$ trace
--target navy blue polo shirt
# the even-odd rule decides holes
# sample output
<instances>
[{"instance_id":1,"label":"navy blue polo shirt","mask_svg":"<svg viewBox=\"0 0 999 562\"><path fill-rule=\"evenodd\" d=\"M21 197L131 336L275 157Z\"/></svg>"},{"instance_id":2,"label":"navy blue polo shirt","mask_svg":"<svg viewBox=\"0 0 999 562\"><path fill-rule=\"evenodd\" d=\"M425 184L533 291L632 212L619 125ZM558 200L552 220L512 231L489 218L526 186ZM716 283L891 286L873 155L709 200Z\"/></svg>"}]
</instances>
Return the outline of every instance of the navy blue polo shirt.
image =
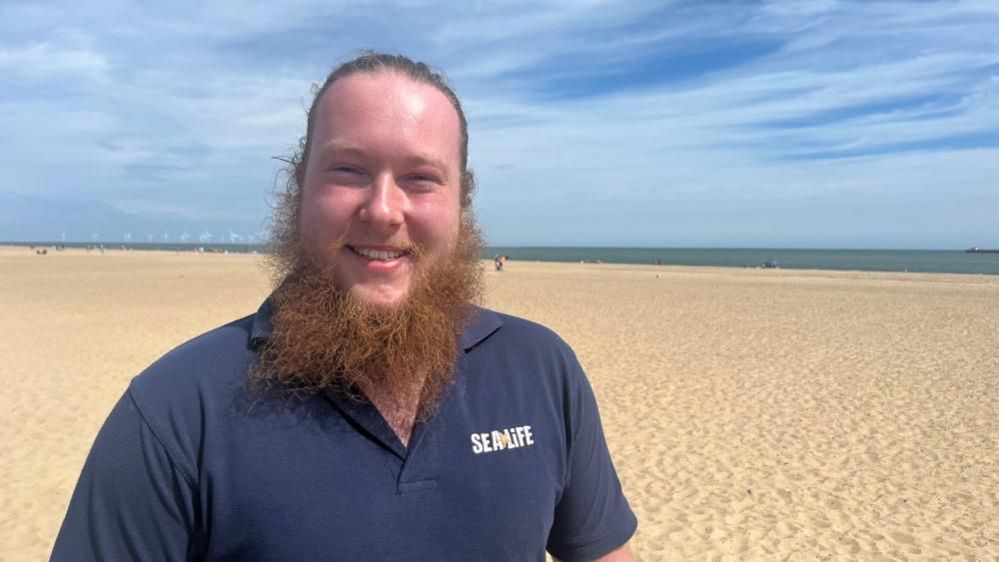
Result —
<instances>
[{"instance_id":1,"label":"navy blue polo shirt","mask_svg":"<svg viewBox=\"0 0 999 562\"><path fill-rule=\"evenodd\" d=\"M54 560L543 560L545 549L563 561L597 559L628 541L638 524L625 499L607 449L593 393L571 349L548 328L480 308L474 325L462 335L457 373L434 416L416 426L407 450L374 406L351 401L331 392L302 397L266 396L247 387L247 370L270 329L270 306L266 302L257 313L207 333L171 351L135 378L102 427L85 465L52 554Z\"/></svg>"}]
</instances>

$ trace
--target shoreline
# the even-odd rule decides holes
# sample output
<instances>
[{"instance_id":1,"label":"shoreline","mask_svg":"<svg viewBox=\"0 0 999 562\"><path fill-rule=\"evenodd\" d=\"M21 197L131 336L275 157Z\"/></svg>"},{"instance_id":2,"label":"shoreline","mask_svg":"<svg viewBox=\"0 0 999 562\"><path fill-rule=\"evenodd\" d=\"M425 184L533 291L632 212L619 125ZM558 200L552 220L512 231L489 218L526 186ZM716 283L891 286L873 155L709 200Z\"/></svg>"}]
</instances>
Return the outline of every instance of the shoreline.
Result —
<instances>
[{"instance_id":1,"label":"shoreline","mask_svg":"<svg viewBox=\"0 0 999 562\"><path fill-rule=\"evenodd\" d=\"M589 268L608 271L618 270L623 271L633 270L665 273L726 272L742 271L749 272L763 272L767 275L843 278L881 278L890 279L896 276L899 280L941 277L954 277L960 280L978 279L987 283L991 280L999 281L999 274L982 273L902 271L846 269L798 268L772 268L741 266L631 263L580 262L533 260L520 260L512 258L504 266L504 272L511 271L521 265L561 266L578 267L582 270ZM193 251L138 249L113 249L105 249L104 255L166 255L207 257L214 256L244 256L255 259L263 259L268 254L248 252ZM96 252L95 256L101 256L100 251L74 247L68 247L39 258L62 254L69 255L86 255ZM35 255L25 246L0 245L0 253ZM484 256L481 260L487 272L493 272L493 260Z\"/></svg>"}]
</instances>

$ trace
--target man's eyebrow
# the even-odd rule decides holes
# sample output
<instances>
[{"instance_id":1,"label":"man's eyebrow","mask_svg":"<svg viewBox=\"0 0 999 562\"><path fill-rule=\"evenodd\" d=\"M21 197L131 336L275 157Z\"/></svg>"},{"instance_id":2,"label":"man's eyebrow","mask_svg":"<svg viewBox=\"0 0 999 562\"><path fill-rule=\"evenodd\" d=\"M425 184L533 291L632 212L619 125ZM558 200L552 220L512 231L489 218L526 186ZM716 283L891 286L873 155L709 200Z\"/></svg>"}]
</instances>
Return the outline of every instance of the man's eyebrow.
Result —
<instances>
[{"instance_id":1,"label":"man's eyebrow","mask_svg":"<svg viewBox=\"0 0 999 562\"><path fill-rule=\"evenodd\" d=\"M320 151L322 153L339 152L348 152L360 155L364 155L365 153L363 149L357 145L344 140L336 139L332 139L321 146Z\"/></svg>"}]
</instances>

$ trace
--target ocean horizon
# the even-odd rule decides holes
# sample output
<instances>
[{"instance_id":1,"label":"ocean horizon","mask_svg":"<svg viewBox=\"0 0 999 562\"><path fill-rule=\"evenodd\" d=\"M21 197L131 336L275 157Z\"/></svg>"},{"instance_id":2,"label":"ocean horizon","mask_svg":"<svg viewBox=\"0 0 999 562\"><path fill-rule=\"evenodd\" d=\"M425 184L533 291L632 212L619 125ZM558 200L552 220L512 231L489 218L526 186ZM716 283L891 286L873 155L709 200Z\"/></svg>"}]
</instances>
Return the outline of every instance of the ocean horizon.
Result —
<instances>
[{"instance_id":1,"label":"ocean horizon","mask_svg":"<svg viewBox=\"0 0 999 562\"><path fill-rule=\"evenodd\" d=\"M963 249L947 250L825 249L751 248L676 248L529 246L486 246L482 253L483 259L490 259L497 255L506 255L512 262L529 261L730 267L744 268L759 267L768 262L783 269L815 269L822 270L976 274L999 275L999 253L967 253ZM261 244L182 243L36 242L19 242L0 242L0 245L46 248L58 247L99 249L103 243L105 251L137 250L152 251L195 251L199 248L206 252L266 253L266 246Z\"/></svg>"}]
</instances>

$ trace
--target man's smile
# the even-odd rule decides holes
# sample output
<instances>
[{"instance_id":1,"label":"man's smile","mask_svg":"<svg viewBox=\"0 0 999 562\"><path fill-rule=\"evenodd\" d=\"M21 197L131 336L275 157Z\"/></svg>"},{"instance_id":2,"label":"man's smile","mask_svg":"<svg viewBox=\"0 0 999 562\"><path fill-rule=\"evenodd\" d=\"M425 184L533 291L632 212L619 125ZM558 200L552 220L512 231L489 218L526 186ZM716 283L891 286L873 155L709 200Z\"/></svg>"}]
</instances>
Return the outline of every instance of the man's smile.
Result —
<instances>
[{"instance_id":1,"label":"man's smile","mask_svg":"<svg viewBox=\"0 0 999 562\"><path fill-rule=\"evenodd\" d=\"M380 249L372 247L355 246L347 245L346 247L354 253L367 259L383 261L397 259L410 254L409 250L395 249Z\"/></svg>"}]
</instances>

